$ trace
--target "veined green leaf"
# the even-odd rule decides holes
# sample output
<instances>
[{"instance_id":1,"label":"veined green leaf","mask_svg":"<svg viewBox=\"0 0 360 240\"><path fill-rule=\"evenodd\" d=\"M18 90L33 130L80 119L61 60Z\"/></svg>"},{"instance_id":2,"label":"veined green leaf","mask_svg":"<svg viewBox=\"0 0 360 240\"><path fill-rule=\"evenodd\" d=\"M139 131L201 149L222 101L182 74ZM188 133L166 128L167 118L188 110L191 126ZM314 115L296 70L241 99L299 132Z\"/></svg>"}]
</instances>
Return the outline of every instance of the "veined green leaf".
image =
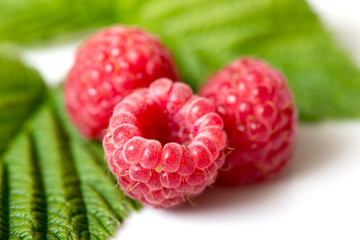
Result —
<instances>
[{"instance_id":1,"label":"veined green leaf","mask_svg":"<svg viewBox=\"0 0 360 240\"><path fill-rule=\"evenodd\" d=\"M78 136L75 130L70 131L71 125L64 114L61 88L56 91L56 97L46 96L44 84L38 74L33 70L28 68L13 60L0 61L0 67L4 67L4 71L0 72L1 79L0 84L0 131L1 135L0 168L0 239L105 239L113 234L115 227L121 223L131 210L139 209L140 205L135 201L125 197L122 192L115 188L116 182L108 172L103 159L104 154L101 145L97 143L90 143Z\"/></svg>"},{"instance_id":2,"label":"veined green leaf","mask_svg":"<svg viewBox=\"0 0 360 240\"><path fill-rule=\"evenodd\" d=\"M89 238L86 213L83 196L80 187L80 180L76 171L72 157L69 151L68 143L66 138L55 120L53 115L48 107L44 106L35 117L32 124L32 135L34 144L39 161L40 169L44 184L45 195L47 200L47 214L48 220L47 233L47 237L56 236L56 238L65 238L72 239Z\"/></svg>"},{"instance_id":3,"label":"veined green leaf","mask_svg":"<svg viewBox=\"0 0 360 240\"><path fill-rule=\"evenodd\" d=\"M0 166L0 197L1 207L0 224L1 228L0 236L4 238L20 239L105 239L113 234L115 226L119 225L131 210L137 209L141 206L134 201L127 198L119 191L115 189L116 183L108 173L105 164L94 155L79 138L73 138L67 133L52 106L51 101L46 101L39 109L33 117L18 134L6 152Z\"/></svg>"},{"instance_id":4,"label":"veined green leaf","mask_svg":"<svg viewBox=\"0 0 360 240\"><path fill-rule=\"evenodd\" d=\"M39 173L39 168L37 163L36 154L33 150L32 141L26 130L19 135L9 151L5 155L4 161L6 165L8 178L7 182L8 194L8 230L10 238L31 239L38 239L45 238L46 234L45 235L47 221L45 212L46 206L44 199L43 187L41 181L41 176Z\"/></svg>"},{"instance_id":5,"label":"veined green leaf","mask_svg":"<svg viewBox=\"0 0 360 240\"><path fill-rule=\"evenodd\" d=\"M18 141L13 144L13 148L8 151L4 158L3 153L9 148L14 137L19 131L19 129L25 128L26 121L32 114L44 97L45 93L45 86L39 74L33 69L27 67L16 60L0 56L0 205L0 239L6 239L11 238L16 235L30 238L30 236L39 238L43 236L44 217L41 211L43 207L41 200L41 186L33 188L39 181L39 177L36 173L39 169L32 163L32 149L30 145L25 131L23 131ZM27 228L22 228L22 224L27 224L33 228L39 229L35 235ZM13 224L16 219L24 219Z\"/></svg>"}]
</instances>

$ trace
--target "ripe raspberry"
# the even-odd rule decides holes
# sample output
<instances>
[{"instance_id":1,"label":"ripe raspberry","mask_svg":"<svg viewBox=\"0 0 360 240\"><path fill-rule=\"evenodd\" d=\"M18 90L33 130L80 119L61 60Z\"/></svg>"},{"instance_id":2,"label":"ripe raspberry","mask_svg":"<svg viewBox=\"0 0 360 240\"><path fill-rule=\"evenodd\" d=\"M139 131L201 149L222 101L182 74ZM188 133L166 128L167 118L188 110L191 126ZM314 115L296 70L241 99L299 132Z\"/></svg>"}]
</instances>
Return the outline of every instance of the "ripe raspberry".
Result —
<instances>
[{"instance_id":1,"label":"ripe raspberry","mask_svg":"<svg viewBox=\"0 0 360 240\"><path fill-rule=\"evenodd\" d=\"M91 37L81 46L77 52L75 62L68 76L65 86L65 97L67 109L73 122L85 137L102 139L104 131L108 124L114 107L118 103L128 94L133 90L142 87L147 87L152 82L159 78L165 77L175 81L179 78L170 53L157 38L140 29L121 26L114 26L97 33Z\"/></svg>"},{"instance_id":2,"label":"ripe raspberry","mask_svg":"<svg viewBox=\"0 0 360 240\"><path fill-rule=\"evenodd\" d=\"M240 58L227 66L209 78L208 82L200 89L200 96L206 97L215 103L219 115L223 118L225 131L228 136L228 146L235 149L226 159L224 166L219 173L217 182L223 185L234 186L247 183L263 181L280 172L290 159L293 153L296 124L296 110L291 92L283 75L263 61L249 58Z\"/></svg>"},{"instance_id":3,"label":"ripe raspberry","mask_svg":"<svg viewBox=\"0 0 360 240\"><path fill-rule=\"evenodd\" d=\"M140 89L129 95L117 105L111 118L108 130L103 141L105 155L111 170L117 178L120 185L126 194L138 200L144 204L160 208L178 206L191 197L197 196L204 190L206 186L213 183L217 175L218 169L222 166L224 158L223 150L226 140L226 136L223 130L223 123L220 117L214 112L215 106L207 99L193 95L192 90L186 84L178 82L174 83L167 79L161 79L152 83L149 88Z\"/></svg>"}]
</instances>

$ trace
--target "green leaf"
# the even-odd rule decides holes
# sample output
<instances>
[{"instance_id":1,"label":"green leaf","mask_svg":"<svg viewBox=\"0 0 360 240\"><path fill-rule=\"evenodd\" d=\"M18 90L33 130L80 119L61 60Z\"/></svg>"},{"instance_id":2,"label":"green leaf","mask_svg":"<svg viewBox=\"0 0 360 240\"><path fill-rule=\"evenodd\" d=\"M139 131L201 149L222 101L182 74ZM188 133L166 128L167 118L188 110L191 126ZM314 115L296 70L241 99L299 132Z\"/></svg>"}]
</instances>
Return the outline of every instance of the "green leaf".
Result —
<instances>
[{"instance_id":1,"label":"green leaf","mask_svg":"<svg viewBox=\"0 0 360 240\"><path fill-rule=\"evenodd\" d=\"M15 122L17 127L12 134L2 139L4 153L0 155L0 239L105 239L113 234L114 228L122 222L129 212L141 208L137 202L125 197L123 193L115 188L116 182L109 173L103 159L104 154L100 144L88 142L79 136L68 121L64 110L62 92L60 88L46 97L42 80L34 70L26 68L18 62L11 60L4 60L4 66L10 66L2 73L5 77L0 81L1 103L0 119L4 119L5 127L12 127ZM15 121L21 116L21 121ZM41 98L45 99L39 104ZM37 79L39 83L33 80Z\"/></svg>"},{"instance_id":2,"label":"green leaf","mask_svg":"<svg viewBox=\"0 0 360 240\"><path fill-rule=\"evenodd\" d=\"M0 56L0 157L11 139L27 118L28 118L44 97L45 87L40 75L33 69L27 67L18 61L13 59L7 58Z\"/></svg>"},{"instance_id":3,"label":"green leaf","mask_svg":"<svg viewBox=\"0 0 360 240\"><path fill-rule=\"evenodd\" d=\"M293 90L302 120L316 120L328 118L360 117L360 72L351 59L335 41L304 0L188 0L178 1L158 0L104 1L96 0L86 1L86 7L81 7L85 1L76 1L74 8L68 9L68 1L53 0L55 1L36 0L25 4L11 4L5 0L0 0L0 9L7 14L0 15L0 39L16 42L26 43L49 39L73 31L95 26L106 25L118 22L140 25L159 35L172 50L179 66L183 77L194 89L198 88L206 79L211 74L239 56L248 55L263 58L284 72Z\"/></svg>"},{"instance_id":4,"label":"green leaf","mask_svg":"<svg viewBox=\"0 0 360 240\"><path fill-rule=\"evenodd\" d=\"M64 129L51 104L47 101L41 107L30 121L14 140L4 157L2 164L0 188L1 194L1 209L0 224L4 227L0 234L9 234L10 238L31 239L105 239L113 234L115 226L119 225L127 215L129 211L139 208L139 204L134 201L124 197L123 193L115 189L116 182L110 176L106 170L106 166L80 141L71 137Z\"/></svg>"},{"instance_id":5,"label":"green leaf","mask_svg":"<svg viewBox=\"0 0 360 240\"><path fill-rule=\"evenodd\" d=\"M31 139L27 133L23 132L19 136L7 154L5 158L6 167L8 172L8 221L10 237L16 237L24 239L39 239L45 237L46 223L46 217L44 195L42 189L43 187L40 180L40 176L35 154L33 150Z\"/></svg>"},{"instance_id":6,"label":"green leaf","mask_svg":"<svg viewBox=\"0 0 360 240\"><path fill-rule=\"evenodd\" d=\"M113 5L117 1L113 0L79 0L75 1L69 0L57 0L53 1L45 0L19 1L0 0L0 41L7 42L13 42L32 43L42 39L49 39L59 34L68 33L80 30L84 30L113 22L115 18Z\"/></svg>"}]
</instances>

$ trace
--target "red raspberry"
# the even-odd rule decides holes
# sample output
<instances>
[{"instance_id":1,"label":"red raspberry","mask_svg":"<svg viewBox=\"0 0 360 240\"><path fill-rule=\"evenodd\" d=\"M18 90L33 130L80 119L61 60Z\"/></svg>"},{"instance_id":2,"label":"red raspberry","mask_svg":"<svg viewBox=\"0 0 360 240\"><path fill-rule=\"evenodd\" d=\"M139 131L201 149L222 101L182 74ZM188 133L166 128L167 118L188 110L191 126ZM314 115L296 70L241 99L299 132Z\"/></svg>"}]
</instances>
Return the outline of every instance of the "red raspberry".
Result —
<instances>
[{"instance_id":1,"label":"red raspberry","mask_svg":"<svg viewBox=\"0 0 360 240\"><path fill-rule=\"evenodd\" d=\"M75 62L68 76L65 86L65 97L67 109L73 122L84 136L91 138L96 138L101 139L108 124L114 107L118 103L128 94L133 90L142 87L147 87L152 82L159 78L165 77L176 81L178 78L171 54L158 39L141 29L121 26L114 26L97 33L91 37L81 46L77 52Z\"/></svg>"},{"instance_id":2,"label":"red raspberry","mask_svg":"<svg viewBox=\"0 0 360 240\"><path fill-rule=\"evenodd\" d=\"M180 205L191 197L197 196L204 190L206 186L213 183L217 175L218 169L222 166L224 158L223 150L226 140L226 136L223 130L223 123L220 117L216 114L214 105L207 99L193 95L192 90L186 84L178 82L174 83L167 79L161 79L152 83L149 88L140 89L129 95L117 105L111 118L109 127L103 141L106 158L111 170L117 178L120 185L126 194L138 200L144 204L160 208L172 207Z\"/></svg>"},{"instance_id":3,"label":"red raspberry","mask_svg":"<svg viewBox=\"0 0 360 240\"><path fill-rule=\"evenodd\" d=\"M219 173L217 182L223 185L234 186L242 184L263 181L276 174L282 170L293 154L296 125L296 110L291 92L283 75L263 61L249 58L240 58L210 77L207 83L200 91L200 95L213 101L217 107L217 111L224 121L224 128L228 136L228 146L235 149L226 159L224 167Z\"/></svg>"}]
</instances>

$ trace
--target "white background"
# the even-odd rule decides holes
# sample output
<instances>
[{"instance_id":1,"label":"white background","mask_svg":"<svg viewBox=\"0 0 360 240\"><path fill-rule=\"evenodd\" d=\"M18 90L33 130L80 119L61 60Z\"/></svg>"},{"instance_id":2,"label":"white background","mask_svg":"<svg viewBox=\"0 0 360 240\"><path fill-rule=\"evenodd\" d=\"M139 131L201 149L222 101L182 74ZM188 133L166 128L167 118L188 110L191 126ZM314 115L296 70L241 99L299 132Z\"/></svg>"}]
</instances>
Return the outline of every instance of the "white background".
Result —
<instances>
[{"instance_id":1,"label":"white background","mask_svg":"<svg viewBox=\"0 0 360 240\"><path fill-rule=\"evenodd\" d=\"M116 239L182 239L242 239L246 240L253 239L333 239L360 240L360 121L342 121L300 126L297 141L297 151L289 169L278 178L272 181L260 185L229 189L223 188L210 189L197 199L195 207L189 206L173 210L157 210L146 207L138 213L133 213L119 230L116 235ZM336 35L338 39L349 51L360 66L360 4L358 0L312 0L311 3L326 24ZM73 54L79 42L66 45L43 49L35 49L27 50L25 56L28 62L39 69L41 73L49 83L54 84L60 81L65 75L73 61Z\"/></svg>"}]
</instances>

